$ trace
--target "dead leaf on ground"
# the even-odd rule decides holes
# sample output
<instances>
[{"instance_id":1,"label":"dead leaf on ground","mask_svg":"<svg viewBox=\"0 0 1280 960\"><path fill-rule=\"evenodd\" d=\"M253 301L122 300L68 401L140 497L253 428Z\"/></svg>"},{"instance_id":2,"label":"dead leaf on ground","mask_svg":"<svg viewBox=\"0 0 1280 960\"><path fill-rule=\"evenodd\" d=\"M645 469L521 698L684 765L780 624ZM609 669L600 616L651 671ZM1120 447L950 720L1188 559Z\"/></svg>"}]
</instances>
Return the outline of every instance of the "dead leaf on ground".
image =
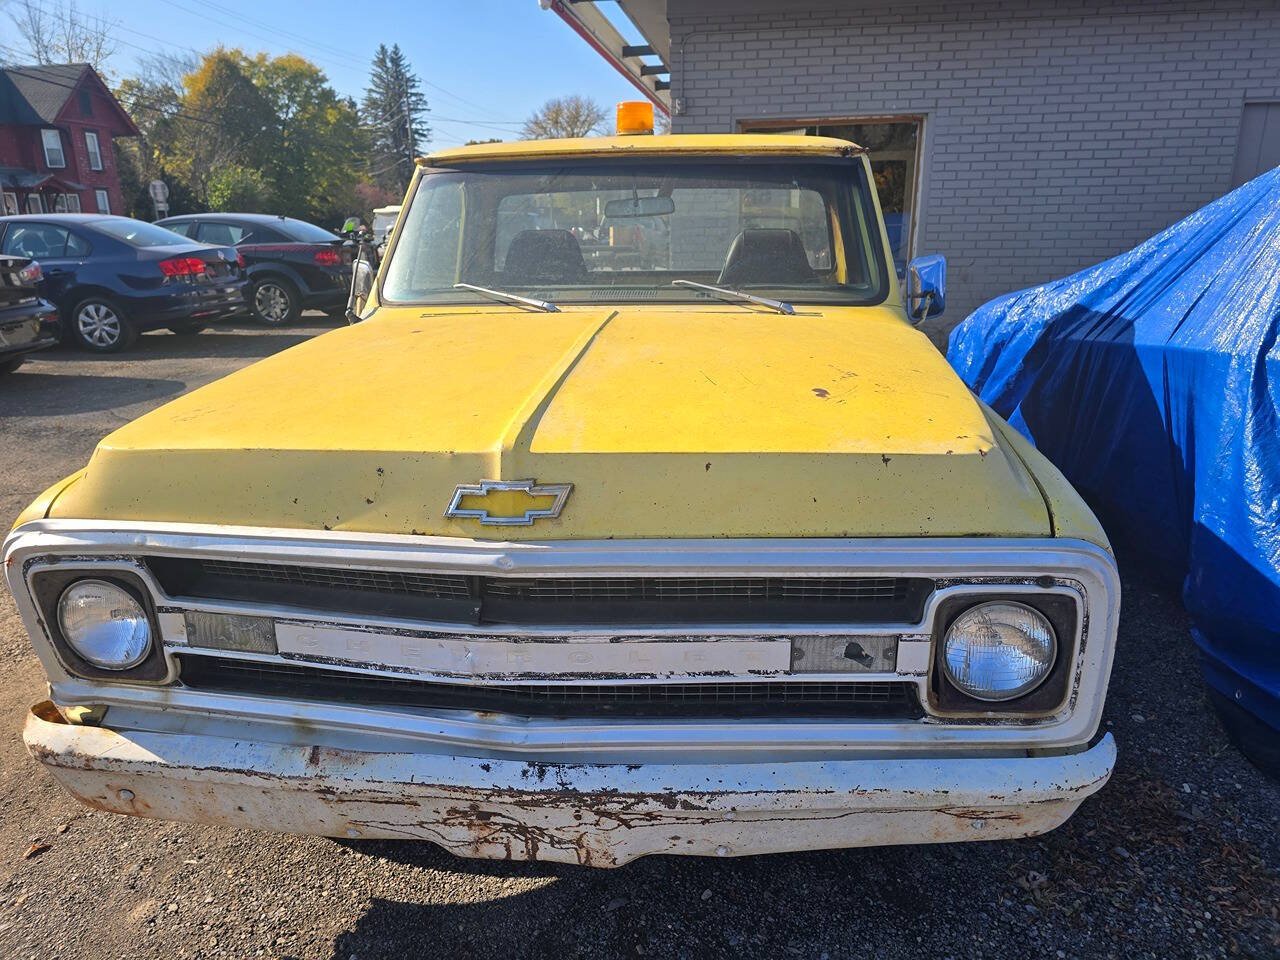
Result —
<instances>
[{"instance_id":1,"label":"dead leaf on ground","mask_svg":"<svg viewBox=\"0 0 1280 960\"><path fill-rule=\"evenodd\" d=\"M51 848L51 844L40 842L33 842L22 855L22 859L27 860L31 859L36 856Z\"/></svg>"}]
</instances>

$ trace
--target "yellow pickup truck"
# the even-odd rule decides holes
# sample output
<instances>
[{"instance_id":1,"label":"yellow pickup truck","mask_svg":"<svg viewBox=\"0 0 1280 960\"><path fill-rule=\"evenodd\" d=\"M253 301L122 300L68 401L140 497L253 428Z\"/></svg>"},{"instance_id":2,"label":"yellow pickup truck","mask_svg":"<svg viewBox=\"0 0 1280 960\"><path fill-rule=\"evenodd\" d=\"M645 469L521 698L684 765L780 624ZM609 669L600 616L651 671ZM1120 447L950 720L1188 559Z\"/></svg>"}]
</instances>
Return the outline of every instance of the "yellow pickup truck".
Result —
<instances>
[{"instance_id":1,"label":"yellow pickup truck","mask_svg":"<svg viewBox=\"0 0 1280 960\"><path fill-rule=\"evenodd\" d=\"M794 136L632 136L465 146L422 158L378 275L357 270L362 321L313 339L167 404L104 438L84 470L49 489L22 516L4 545L8 582L50 680L50 699L32 708L23 733L30 752L81 802L116 813L338 837L428 839L460 855L613 866L652 853L726 856L847 846L1023 837L1056 827L1108 779L1116 755L1111 735L1097 735L1120 610L1117 572L1102 528L1058 472L969 392L913 323L945 305L945 264L936 256L912 263L903 289L895 274L865 151L848 141Z\"/></svg>"}]
</instances>

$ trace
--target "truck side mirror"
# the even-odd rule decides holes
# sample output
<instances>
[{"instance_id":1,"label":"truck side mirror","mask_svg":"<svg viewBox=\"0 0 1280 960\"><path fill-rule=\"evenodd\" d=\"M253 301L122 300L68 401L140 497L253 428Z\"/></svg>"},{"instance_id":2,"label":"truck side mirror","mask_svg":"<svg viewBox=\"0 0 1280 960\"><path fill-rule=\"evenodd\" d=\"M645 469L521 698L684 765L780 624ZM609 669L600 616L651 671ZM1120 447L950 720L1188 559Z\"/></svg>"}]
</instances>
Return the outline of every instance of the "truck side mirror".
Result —
<instances>
[{"instance_id":1,"label":"truck side mirror","mask_svg":"<svg viewBox=\"0 0 1280 960\"><path fill-rule=\"evenodd\" d=\"M929 255L913 259L907 266L907 316L916 324L922 323L925 319L939 315L945 310L946 261L943 255Z\"/></svg>"},{"instance_id":2,"label":"truck side mirror","mask_svg":"<svg viewBox=\"0 0 1280 960\"><path fill-rule=\"evenodd\" d=\"M365 255L363 242L358 249L353 263L351 288L346 316L349 323L359 322L368 298L372 291L374 279L374 268Z\"/></svg>"}]
</instances>

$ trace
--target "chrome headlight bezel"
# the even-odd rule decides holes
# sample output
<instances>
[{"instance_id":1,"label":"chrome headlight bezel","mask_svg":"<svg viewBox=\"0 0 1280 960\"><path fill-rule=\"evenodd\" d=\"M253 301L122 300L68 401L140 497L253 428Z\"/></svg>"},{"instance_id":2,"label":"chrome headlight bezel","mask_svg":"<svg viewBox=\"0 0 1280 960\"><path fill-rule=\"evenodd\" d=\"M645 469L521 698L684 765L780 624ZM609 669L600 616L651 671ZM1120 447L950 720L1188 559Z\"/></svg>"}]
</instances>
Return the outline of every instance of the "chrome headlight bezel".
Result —
<instances>
[{"instance_id":1,"label":"chrome headlight bezel","mask_svg":"<svg viewBox=\"0 0 1280 960\"><path fill-rule=\"evenodd\" d=\"M69 674L89 679L129 682L162 682L168 675L157 613L151 592L140 576L124 569L85 565L81 566L32 571L29 581L30 590L55 653ZM122 590L133 598L145 613L150 631L149 651L135 664L122 669L104 667L85 658L64 634L59 615L59 604L67 588L80 580L102 581Z\"/></svg>"},{"instance_id":2,"label":"chrome headlight bezel","mask_svg":"<svg viewBox=\"0 0 1280 960\"><path fill-rule=\"evenodd\" d=\"M1011 717L1042 718L1064 709L1071 686L1071 667L1077 657L1076 646L1083 614L1077 597L1071 593L1053 589L1033 589L1028 591L986 592L956 595L945 600L936 611L933 639L933 662L929 686L930 712L943 716L959 716L981 714ZM961 615L977 607L992 603L1018 604L1030 608L1047 620L1054 635L1054 660L1047 674L1027 689L1005 699L982 699L963 690L952 679L946 664L946 639L952 626Z\"/></svg>"}]
</instances>

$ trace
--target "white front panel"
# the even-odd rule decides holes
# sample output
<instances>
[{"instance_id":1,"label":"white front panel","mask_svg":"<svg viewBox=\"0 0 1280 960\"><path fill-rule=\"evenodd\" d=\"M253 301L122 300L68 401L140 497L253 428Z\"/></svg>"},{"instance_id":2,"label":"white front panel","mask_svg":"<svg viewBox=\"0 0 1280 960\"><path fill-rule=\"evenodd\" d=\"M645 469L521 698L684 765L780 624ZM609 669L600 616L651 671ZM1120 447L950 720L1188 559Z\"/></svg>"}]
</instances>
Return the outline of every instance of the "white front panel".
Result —
<instances>
[{"instance_id":1,"label":"white front panel","mask_svg":"<svg viewBox=\"0 0 1280 960\"><path fill-rule=\"evenodd\" d=\"M680 640L636 637L616 638L565 638L546 641L440 635L428 637L280 622L276 624L277 647L281 654L337 660L376 667L394 667L449 676L485 678L562 678L591 676L659 678L784 674L791 668L791 641L787 638L700 637Z\"/></svg>"}]
</instances>

